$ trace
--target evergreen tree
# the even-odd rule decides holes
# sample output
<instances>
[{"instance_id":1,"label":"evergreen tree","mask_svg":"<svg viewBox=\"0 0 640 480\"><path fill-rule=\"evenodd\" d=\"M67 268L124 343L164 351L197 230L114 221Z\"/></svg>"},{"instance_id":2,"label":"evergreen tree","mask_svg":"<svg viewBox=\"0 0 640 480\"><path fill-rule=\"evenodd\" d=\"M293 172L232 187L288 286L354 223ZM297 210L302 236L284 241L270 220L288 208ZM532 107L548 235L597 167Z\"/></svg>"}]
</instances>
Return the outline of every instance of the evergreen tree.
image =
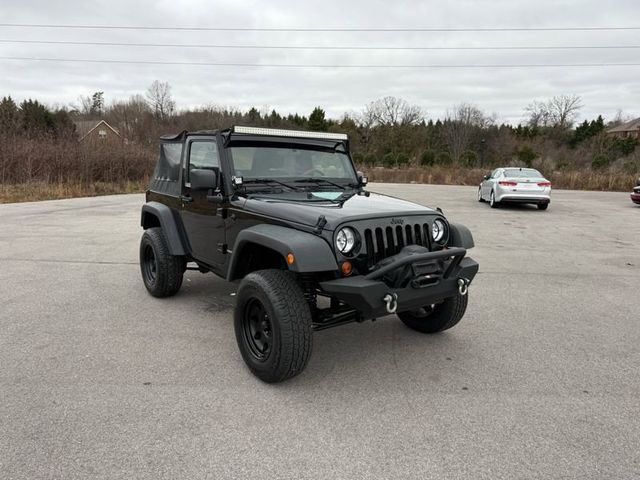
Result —
<instances>
[{"instance_id":1,"label":"evergreen tree","mask_svg":"<svg viewBox=\"0 0 640 480\"><path fill-rule=\"evenodd\" d=\"M310 130L317 131L326 131L328 126L327 122L325 118L325 111L319 107L315 107L309 117L308 126Z\"/></svg>"},{"instance_id":2,"label":"evergreen tree","mask_svg":"<svg viewBox=\"0 0 640 480\"><path fill-rule=\"evenodd\" d=\"M42 133L50 131L54 128L55 123L50 111L36 100L24 100L20 105L21 128L29 133Z\"/></svg>"},{"instance_id":3,"label":"evergreen tree","mask_svg":"<svg viewBox=\"0 0 640 480\"><path fill-rule=\"evenodd\" d=\"M94 93L91 98L91 114L93 115L102 116L104 112L104 92L100 91Z\"/></svg>"},{"instance_id":4,"label":"evergreen tree","mask_svg":"<svg viewBox=\"0 0 640 480\"><path fill-rule=\"evenodd\" d=\"M257 123L261 118L260 112L254 107L252 107L247 114L249 122L253 123Z\"/></svg>"},{"instance_id":5,"label":"evergreen tree","mask_svg":"<svg viewBox=\"0 0 640 480\"><path fill-rule=\"evenodd\" d=\"M5 131L10 131L15 130L18 124L19 118L19 114L17 106L10 96L8 97L3 97L0 103L0 130Z\"/></svg>"}]
</instances>

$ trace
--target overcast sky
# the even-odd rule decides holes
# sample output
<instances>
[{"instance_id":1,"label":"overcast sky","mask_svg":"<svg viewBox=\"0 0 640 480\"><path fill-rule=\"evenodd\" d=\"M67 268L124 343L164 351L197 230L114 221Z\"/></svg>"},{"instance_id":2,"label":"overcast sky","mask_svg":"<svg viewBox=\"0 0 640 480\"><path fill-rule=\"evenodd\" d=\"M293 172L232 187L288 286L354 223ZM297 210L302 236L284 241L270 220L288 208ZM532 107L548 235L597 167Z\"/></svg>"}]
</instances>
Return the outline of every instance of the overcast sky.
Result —
<instances>
[{"instance_id":1,"label":"overcast sky","mask_svg":"<svg viewBox=\"0 0 640 480\"><path fill-rule=\"evenodd\" d=\"M582 118L591 118L600 113L610 120L620 108L628 115L640 115L640 66L529 68L299 68L145 65L19 61L0 59L0 96L11 95L17 100L33 97L52 105L78 104L78 96L104 90L107 103L144 91L154 79L170 82L178 108L212 104L247 109L251 106L307 114L318 104L334 119L346 112L360 112L366 103L389 94L421 106L430 118L442 117L456 103L471 102L501 121L521 122L528 102L560 94L577 94L583 98ZM192 0L134 1L0 0L0 23L26 23L149 26L268 28L427 28L640 27L640 2L635 0L569 2L556 0L429 1L325 0L290 1ZM416 65L612 63L640 63L640 49L391 51L379 50L285 50L17 44L0 42L0 56L50 58L270 64L372 65ZM117 30L23 28L1 26L0 40L38 40L173 44L244 45L431 47L580 46L640 45L640 30L516 32L252 32Z\"/></svg>"}]
</instances>

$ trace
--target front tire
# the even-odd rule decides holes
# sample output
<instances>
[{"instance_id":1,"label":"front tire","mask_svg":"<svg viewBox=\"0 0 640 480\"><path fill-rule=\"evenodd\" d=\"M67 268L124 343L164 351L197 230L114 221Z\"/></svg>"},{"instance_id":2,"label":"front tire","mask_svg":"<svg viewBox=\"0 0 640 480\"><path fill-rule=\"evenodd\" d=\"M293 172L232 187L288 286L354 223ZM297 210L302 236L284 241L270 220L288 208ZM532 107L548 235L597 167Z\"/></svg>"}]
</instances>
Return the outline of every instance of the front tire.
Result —
<instances>
[{"instance_id":1,"label":"front tire","mask_svg":"<svg viewBox=\"0 0 640 480\"><path fill-rule=\"evenodd\" d=\"M538 205L537 203L537 208L540 210L547 210L549 204L547 203L539 203Z\"/></svg>"},{"instance_id":2,"label":"front tire","mask_svg":"<svg viewBox=\"0 0 640 480\"><path fill-rule=\"evenodd\" d=\"M300 374L306 366L312 350L311 311L293 274L280 270L261 270L247 275L242 281L237 293L237 301L234 314L234 325L237 342L243 359L252 373L262 380L269 383L279 382Z\"/></svg>"},{"instance_id":3,"label":"front tire","mask_svg":"<svg viewBox=\"0 0 640 480\"><path fill-rule=\"evenodd\" d=\"M139 254L140 267L144 285L152 296L160 298L175 295L181 287L183 279L183 275L186 268L186 259L182 256L175 256L170 254L167 242L163 232L161 228L148 228L144 233L141 239Z\"/></svg>"},{"instance_id":4,"label":"front tire","mask_svg":"<svg viewBox=\"0 0 640 480\"><path fill-rule=\"evenodd\" d=\"M429 334L438 333L451 328L457 324L462 318L466 311L468 300L468 294L464 295L457 294L456 296L445 299L442 303L425 307L415 310L405 312L401 312L397 314L401 321L408 327L419 332Z\"/></svg>"}]
</instances>

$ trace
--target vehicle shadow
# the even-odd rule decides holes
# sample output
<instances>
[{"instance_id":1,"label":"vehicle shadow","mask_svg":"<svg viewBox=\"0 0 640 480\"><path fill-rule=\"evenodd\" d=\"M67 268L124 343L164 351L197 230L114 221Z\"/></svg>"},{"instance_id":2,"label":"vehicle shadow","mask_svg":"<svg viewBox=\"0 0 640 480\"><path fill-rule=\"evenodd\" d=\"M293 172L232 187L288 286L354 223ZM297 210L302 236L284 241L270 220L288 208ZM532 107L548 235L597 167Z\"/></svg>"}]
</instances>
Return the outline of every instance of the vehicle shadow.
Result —
<instances>
[{"instance_id":1,"label":"vehicle shadow","mask_svg":"<svg viewBox=\"0 0 640 480\"><path fill-rule=\"evenodd\" d=\"M452 331L434 335L426 335L411 330L405 326L396 318L390 316L372 323L354 324L314 333L314 350L306 370L303 374L285 383L284 385L323 385L327 384L358 385L360 390L370 390L373 395L383 384L385 388L402 388L408 384L419 383L436 384L452 369L459 370L456 359L464 359L469 346L464 338Z\"/></svg>"},{"instance_id":2,"label":"vehicle shadow","mask_svg":"<svg viewBox=\"0 0 640 480\"><path fill-rule=\"evenodd\" d=\"M515 211L525 211L529 210L534 211L544 212L543 210L539 210L535 204L513 203L507 203L503 204L500 204L498 210Z\"/></svg>"}]
</instances>

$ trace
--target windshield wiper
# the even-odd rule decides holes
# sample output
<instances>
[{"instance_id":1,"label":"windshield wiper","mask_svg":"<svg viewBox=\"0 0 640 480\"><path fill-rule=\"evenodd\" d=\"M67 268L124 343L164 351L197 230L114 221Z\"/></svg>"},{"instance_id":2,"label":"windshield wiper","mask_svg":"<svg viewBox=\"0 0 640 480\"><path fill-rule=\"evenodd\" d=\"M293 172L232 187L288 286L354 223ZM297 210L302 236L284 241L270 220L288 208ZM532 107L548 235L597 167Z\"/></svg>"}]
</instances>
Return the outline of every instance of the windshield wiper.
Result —
<instances>
[{"instance_id":1,"label":"windshield wiper","mask_svg":"<svg viewBox=\"0 0 640 480\"><path fill-rule=\"evenodd\" d=\"M347 186L332 182L323 178L302 178L304 179L300 179L294 180L298 183L315 183L320 184L322 183L340 188L341 190L345 190ZM351 187L351 184L346 185Z\"/></svg>"},{"instance_id":2,"label":"windshield wiper","mask_svg":"<svg viewBox=\"0 0 640 480\"><path fill-rule=\"evenodd\" d=\"M293 191L299 191L300 188L274 179L264 178L258 178L256 179L250 179L244 180L243 184L276 184L287 188Z\"/></svg>"}]
</instances>

